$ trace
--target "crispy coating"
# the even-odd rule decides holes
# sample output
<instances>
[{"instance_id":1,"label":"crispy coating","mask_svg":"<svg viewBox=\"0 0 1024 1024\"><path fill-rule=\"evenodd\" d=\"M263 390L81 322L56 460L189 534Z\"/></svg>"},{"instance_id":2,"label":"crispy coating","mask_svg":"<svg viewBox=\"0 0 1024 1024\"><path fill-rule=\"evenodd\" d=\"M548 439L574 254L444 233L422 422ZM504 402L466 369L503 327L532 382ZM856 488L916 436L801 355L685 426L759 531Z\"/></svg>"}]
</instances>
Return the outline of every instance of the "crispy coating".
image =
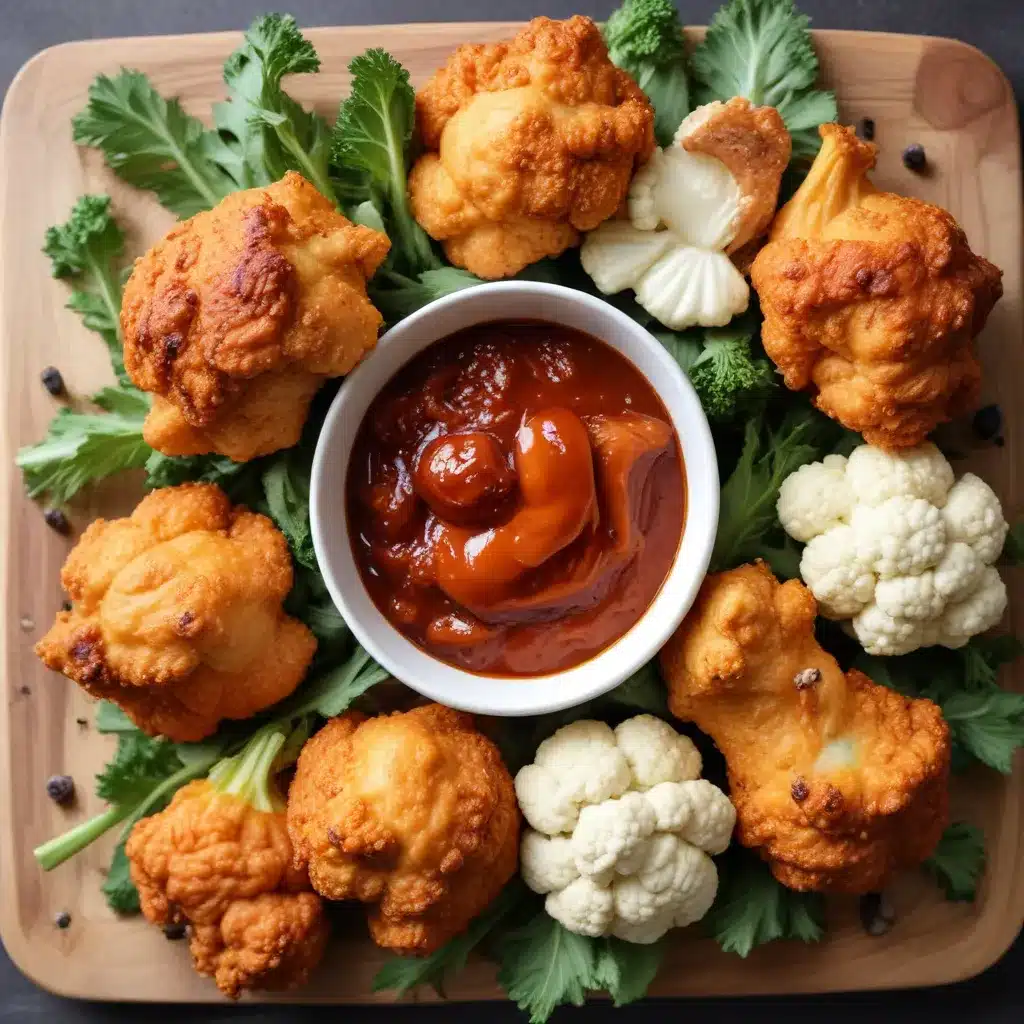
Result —
<instances>
[{"instance_id":1,"label":"crispy coating","mask_svg":"<svg viewBox=\"0 0 1024 1024\"><path fill-rule=\"evenodd\" d=\"M598 27L587 17L575 16L563 22L538 16L508 42L461 45L417 95L417 120L425 151L410 173L409 190L414 217L433 238L443 241L449 261L489 280L510 276L543 257L554 256L579 242L579 232L591 230L614 214L624 199L635 167L649 157L654 147L652 106L630 75L611 64Z\"/></svg>"},{"instance_id":2,"label":"crispy coating","mask_svg":"<svg viewBox=\"0 0 1024 1024\"><path fill-rule=\"evenodd\" d=\"M1000 269L971 251L964 233L949 212L923 201L877 191L865 176L875 162L875 146L857 139L852 129L829 123L820 127L823 145L804 183L776 218L770 240L754 261L751 275L765 318L762 336L766 352L782 372L789 389L812 391L818 408L864 436L869 443L892 450L918 445L935 426L971 409L979 394L980 369L972 344L1002 292Z\"/></svg>"},{"instance_id":3,"label":"crispy coating","mask_svg":"<svg viewBox=\"0 0 1024 1024\"><path fill-rule=\"evenodd\" d=\"M126 845L132 879L139 891L142 913L153 924L187 923L190 927L190 949L197 972L215 979L218 989L235 999L244 989L289 989L303 984L322 956L328 936L328 925L319 896L312 892L306 874L295 867L284 813L260 812L241 799L216 792L207 780L200 780L180 789L167 809L136 824Z\"/></svg>"},{"instance_id":4,"label":"crispy coating","mask_svg":"<svg viewBox=\"0 0 1024 1024\"><path fill-rule=\"evenodd\" d=\"M165 454L182 456L215 452L243 462L297 443L314 393L326 378L345 375L375 343L382 318L366 296L366 283L386 256L390 244L384 234L351 223L301 175L290 171L274 185L232 193L214 208L180 223L136 263L125 290L121 313L125 366L136 385L156 396L144 428L145 441Z\"/></svg>"},{"instance_id":5,"label":"crispy coating","mask_svg":"<svg viewBox=\"0 0 1024 1024\"><path fill-rule=\"evenodd\" d=\"M284 614L282 604L292 585L292 563L286 540L269 519L232 504L219 488L211 484L187 484L151 492L126 519L93 521L70 554L62 570L62 582L73 603L72 610L59 613L54 625L35 647L46 666L63 673L94 696L114 701L147 733L166 736L177 742L197 741L213 733L222 719L246 719L290 694L302 680L317 643L306 626Z\"/></svg>"},{"instance_id":6,"label":"crispy coating","mask_svg":"<svg viewBox=\"0 0 1024 1024\"><path fill-rule=\"evenodd\" d=\"M745 98L735 97L724 103L717 101L704 105L688 117L680 127L676 141L688 152L699 153L718 159L726 166L739 187L741 195L739 215L734 236L726 250L732 256L760 238L767 230L775 214L782 175L790 160L792 144L790 135L780 114L773 106L754 106ZM749 266L749 256L743 255L741 266Z\"/></svg>"},{"instance_id":7,"label":"crispy coating","mask_svg":"<svg viewBox=\"0 0 1024 1024\"><path fill-rule=\"evenodd\" d=\"M929 700L908 698L876 684L858 670L844 674L834 659L818 645L813 630L817 602L798 579L780 584L761 562L707 577L695 605L661 654L673 714L709 733L727 760L731 798L738 812L737 836L744 845L758 849L779 881L793 889L861 893L880 890L896 870L917 865L931 854L947 821L950 733L938 707Z\"/></svg>"},{"instance_id":8,"label":"crispy coating","mask_svg":"<svg viewBox=\"0 0 1024 1024\"><path fill-rule=\"evenodd\" d=\"M298 865L307 866L314 889L331 900L356 899L372 905L368 915L371 934L376 944L402 953L428 954L465 929L471 920L490 904L514 872L517 864L519 819L512 780L494 744L475 729L472 716L436 704L369 719L353 711L330 721L303 749L289 794L288 823Z\"/></svg>"}]
</instances>

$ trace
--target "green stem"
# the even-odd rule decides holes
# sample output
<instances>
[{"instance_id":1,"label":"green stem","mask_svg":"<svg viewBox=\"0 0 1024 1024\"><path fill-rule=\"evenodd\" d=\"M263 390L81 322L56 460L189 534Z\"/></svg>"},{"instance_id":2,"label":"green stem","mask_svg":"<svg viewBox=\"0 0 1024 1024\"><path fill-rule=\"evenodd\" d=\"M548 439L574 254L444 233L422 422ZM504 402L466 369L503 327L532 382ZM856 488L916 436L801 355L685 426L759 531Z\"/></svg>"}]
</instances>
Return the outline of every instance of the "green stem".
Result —
<instances>
[{"instance_id":1,"label":"green stem","mask_svg":"<svg viewBox=\"0 0 1024 1024\"><path fill-rule=\"evenodd\" d=\"M326 170L313 163L291 129L282 124L275 129L282 143L286 149L294 158L302 170L305 176L318 190L325 198L334 199L337 206L334 189Z\"/></svg>"},{"instance_id":2,"label":"green stem","mask_svg":"<svg viewBox=\"0 0 1024 1024\"><path fill-rule=\"evenodd\" d=\"M217 763L209 774L210 781L218 792L237 797L262 812L274 812L283 810L283 801L275 789L272 779L275 761L286 740L286 730L277 724L271 723L256 732L240 753Z\"/></svg>"},{"instance_id":3,"label":"green stem","mask_svg":"<svg viewBox=\"0 0 1024 1024\"><path fill-rule=\"evenodd\" d=\"M89 269L100 290L100 295L103 300L119 340L121 336L120 331L120 321L121 299L120 289L116 289L108 267L104 268L88 254L87 259Z\"/></svg>"},{"instance_id":4,"label":"green stem","mask_svg":"<svg viewBox=\"0 0 1024 1024\"><path fill-rule=\"evenodd\" d=\"M83 850L117 824L130 815L132 808L114 805L99 815L82 823L61 836L56 837L34 849L34 856L44 871L50 871Z\"/></svg>"}]
</instances>

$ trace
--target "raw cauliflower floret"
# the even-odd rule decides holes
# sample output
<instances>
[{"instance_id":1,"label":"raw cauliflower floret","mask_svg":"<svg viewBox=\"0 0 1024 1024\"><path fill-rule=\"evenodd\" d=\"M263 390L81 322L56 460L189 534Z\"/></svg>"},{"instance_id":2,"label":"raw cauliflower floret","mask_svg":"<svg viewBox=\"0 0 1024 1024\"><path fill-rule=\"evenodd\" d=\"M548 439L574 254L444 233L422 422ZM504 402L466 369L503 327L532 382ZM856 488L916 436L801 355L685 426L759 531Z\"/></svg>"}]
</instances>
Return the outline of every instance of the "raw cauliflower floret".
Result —
<instances>
[{"instance_id":1,"label":"raw cauliflower floret","mask_svg":"<svg viewBox=\"0 0 1024 1024\"><path fill-rule=\"evenodd\" d=\"M1008 529L998 497L986 482L972 473L966 473L950 490L942 513L950 538L968 544L985 564L992 564L1001 553Z\"/></svg>"},{"instance_id":2,"label":"raw cauliflower floret","mask_svg":"<svg viewBox=\"0 0 1024 1024\"><path fill-rule=\"evenodd\" d=\"M726 850L735 822L735 809L722 791L699 777L701 756L690 740L653 715L638 715L622 723L614 732L602 723L581 721L560 730L538 747L535 763L522 768L516 780L517 794L525 792L529 806L522 809L530 824L521 841L520 862L523 879L532 890L546 895L546 911L569 930L587 936L610 935L641 944L655 941L671 927L681 927L701 918L712 904L717 886L717 873L710 856ZM604 766L601 784L585 789L580 774L596 760ZM624 791L604 796L622 782L617 770L611 771L613 749L626 767ZM574 781L557 783L556 765ZM571 810L564 794L574 793ZM575 814L571 827L564 823Z\"/></svg>"},{"instance_id":3,"label":"raw cauliflower floret","mask_svg":"<svg viewBox=\"0 0 1024 1024\"><path fill-rule=\"evenodd\" d=\"M847 459L840 455L828 455L823 461L804 465L788 476L780 488L777 509L780 523L789 535L800 542L806 543L818 535L848 521L854 503L853 495L846 476Z\"/></svg>"},{"instance_id":4,"label":"raw cauliflower floret","mask_svg":"<svg viewBox=\"0 0 1024 1024\"><path fill-rule=\"evenodd\" d=\"M520 770L515 779L517 800L528 823L537 830L551 835L570 831L576 826L581 806L620 796L629 788L631 776L628 762L617 746L613 730L603 722L580 720L565 727L539 745L534 762Z\"/></svg>"},{"instance_id":5,"label":"raw cauliflower floret","mask_svg":"<svg viewBox=\"0 0 1024 1024\"><path fill-rule=\"evenodd\" d=\"M854 530L861 562L869 566L880 579L902 575L917 574L939 563L946 549L946 528L940 510L924 499L896 496L877 506L857 506L854 510L851 524Z\"/></svg>"},{"instance_id":6,"label":"raw cauliflower floret","mask_svg":"<svg viewBox=\"0 0 1024 1024\"><path fill-rule=\"evenodd\" d=\"M698 779L702 768L700 752L690 738L677 732L667 723L652 715L638 715L623 722L614 731L616 743L628 762L631 771L634 788L645 789L667 782L679 782Z\"/></svg>"},{"instance_id":7,"label":"raw cauliflower floret","mask_svg":"<svg viewBox=\"0 0 1024 1024\"><path fill-rule=\"evenodd\" d=\"M952 648L963 646L971 637L987 630L999 622L1007 606L1007 594L1005 585L996 569L990 565L983 569L979 585L964 599L947 606L943 615L939 641L944 646Z\"/></svg>"},{"instance_id":8,"label":"raw cauliflower floret","mask_svg":"<svg viewBox=\"0 0 1024 1024\"><path fill-rule=\"evenodd\" d=\"M927 442L911 450L889 452L866 445L856 448L845 461L836 455L798 469L781 484L777 508L781 525L793 539L806 542L800 565L801 576L818 601L821 614L849 622L847 627L870 654L901 655L931 644L955 648L997 623L1006 608L1006 590L993 564L1002 550L1008 528L998 497L985 482L970 472L954 483L953 469L936 446Z\"/></svg>"},{"instance_id":9,"label":"raw cauliflower floret","mask_svg":"<svg viewBox=\"0 0 1024 1024\"><path fill-rule=\"evenodd\" d=\"M848 485L858 504L876 506L894 497L915 497L924 499L937 507L943 507L954 480L953 468L934 444L927 442L914 448L890 452L870 445L861 445L852 452L847 461L846 477Z\"/></svg>"},{"instance_id":10,"label":"raw cauliflower floret","mask_svg":"<svg viewBox=\"0 0 1024 1024\"><path fill-rule=\"evenodd\" d=\"M862 610L872 599L876 584L875 576L859 552L856 536L851 526L838 526L811 540L804 549L800 565L801 576L818 602L820 610L827 617L837 619L849 618Z\"/></svg>"}]
</instances>

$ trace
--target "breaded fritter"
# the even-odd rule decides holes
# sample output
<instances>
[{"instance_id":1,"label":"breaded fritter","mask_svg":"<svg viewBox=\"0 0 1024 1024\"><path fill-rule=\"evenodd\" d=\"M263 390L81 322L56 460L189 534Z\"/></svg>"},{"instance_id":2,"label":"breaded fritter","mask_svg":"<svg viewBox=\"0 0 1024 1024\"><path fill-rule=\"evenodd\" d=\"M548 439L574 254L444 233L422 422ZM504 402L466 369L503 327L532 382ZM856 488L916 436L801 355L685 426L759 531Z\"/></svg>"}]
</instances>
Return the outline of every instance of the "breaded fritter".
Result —
<instances>
[{"instance_id":1,"label":"breaded fritter","mask_svg":"<svg viewBox=\"0 0 1024 1024\"><path fill-rule=\"evenodd\" d=\"M373 905L368 914L371 934L377 945L408 954L429 954L461 931L492 902L517 867L519 819L512 779L493 743L474 728L472 716L435 704L371 719L353 711L331 721L304 746L288 799L288 825L298 864L308 868L314 889L331 900L355 899Z\"/></svg>"},{"instance_id":2,"label":"breaded fritter","mask_svg":"<svg viewBox=\"0 0 1024 1024\"><path fill-rule=\"evenodd\" d=\"M579 242L579 235L612 216L623 202L635 167L649 157L654 147L653 109L633 78L610 62L599 28L588 18L576 15L563 22L538 16L508 42L461 45L417 95L417 122L425 150L410 173L409 190L413 214L430 236L443 242L449 261L489 280L510 276L539 259L557 255Z\"/></svg>"},{"instance_id":3,"label":"breaded fritter","mask_svg":"<svg viewBox=\"0 0 1024 1024\"><path fill-rule=\"evenodd\" d=\"M751 273L765 319L762 335L765 350L782 372L789 389L813 391L816 406L878 447L893 449L915 447L939 424L970 409L977 399L981 372L972 344L1002 292L1000 269L972 252L963 232L949 212L924 201L878 191L865 176L875 163L876 146L858 139L852 129L829 123L819 127L824 142L806 179L775 220L770 240L755 259Z\"/></svg>"},{"instance_id":4,"label":"breaded fritter","mask_svg":"<svg viewBox=\"0 0 1024 1024\"><path fill-rule=\"evenodd\" d=\"M186 922L190 927L189 944L196 971L213 978L222 992L234 999L245 989L288 989L303 984L322 956L328 936L328 925L319 896L312 892L305 872L295 867L284 814L257 810L241 798L216 792L207 780L194 781L177 792L167 809L136 824L125 846L132 878L139 892L142 911L147 920L159 926Z\"/></svg>"},{"instance_id":5,"label":"breaded fritter","mask_svg":"<svg viewBox=\"0 0 1024 1024\"><path fill-rule=\"evenodd\" d=\"M219 488L211 484L187 484L151 492L126 519L93 521L70 554L62 570L62 582L73 603L39 642L35 651L45 664L81 685L91 695L113 701L144 731L180 742L197 741L213 733L222 719L246 719L290 694L302 680L317 645L309 629L283 612L282 603L292 586L293 570L286 539L269 519L232 504Z\"/></svg>"},{"instance_id":6,"label":"breaded fritter","mask_svg":"<svg viewBox=\"0 0 1024 1024\"><path fill-rule=\"evenodd\" d=\"M947 821L950 737L940 710L932 701L907 698L854 670L845 674L814 637L816 601L798 579L780 584L761 562L707 577L692 611L660 654L672 713L708 733L725 756L740 843L759 850L778 880L792 889L860 893L880 890L896 870L918 865L932 853Z\"/></svg>"},{"instance_id":7,"label":"breaded fritter","mask_svg":"<svg viewBox=\"0 0 1024 1024\"><path fill-rule=\"evenodd\" d=\"M301 175L289 171L277 184L230 194L213 209L181 222L136 263L124 292L121 314L125 367L136 385L155 395L144 429L145 441L164 454L182 456L215 452L243 462L297 443L313 396L326 378L344 375L375 345L382 318L367 297L366 284L387 254L390 244L384 234L351 223Z\"/></svg>"}]
</instances>

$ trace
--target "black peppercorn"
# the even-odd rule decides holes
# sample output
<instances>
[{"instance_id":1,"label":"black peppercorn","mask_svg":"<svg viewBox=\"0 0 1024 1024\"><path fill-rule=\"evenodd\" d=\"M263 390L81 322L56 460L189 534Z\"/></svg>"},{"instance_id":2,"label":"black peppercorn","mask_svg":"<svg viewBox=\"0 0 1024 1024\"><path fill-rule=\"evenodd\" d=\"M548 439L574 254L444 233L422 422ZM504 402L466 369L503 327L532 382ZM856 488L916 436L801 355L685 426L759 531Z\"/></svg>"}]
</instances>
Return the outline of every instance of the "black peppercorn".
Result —
<instances>
[{"instance_id":1,"label":"black peppercorn","mask_svg":"<svg viewBox=\"0 0 1024 1024\"><path fill-rule=\"evenodd\" d=\"M178 941L185 937L187 930L185 922L171 922L165 926L163 930L166 939L170 941Z\"/></svg>"},{"instance_id":2,"label":"black peppercorn","mask_svg":"<svg viewBox=\"0 0 1024 1024\"><path fill-rule=\"evenodd\" d=\"M71 526L66 514L60 509L56 508L51 508L44 511L44 520L49 527L58 533L65 535L70 534Z\"/></svg>"},{"instance_id":3,"label":"black peppercorn","mask_svg":"<svg viewBox=\"0 0 1024 1024\"><path fill-rule=\"evenodd\" d=\"M66 911L62 911L55 915L54 922L57 927L63 930L68 928L71 923L71 915Z\"/></svg>"},{"instance_id":4,"label":"black peppercorn","mask_svg":"<svg viewBox=\"0 0 1024 1024\"><path fill-rule=\"evenodd\" d=\"M991 404L978 409L972 419L972 428L975 434L980 440L987 441L994 440L1002 435L1003 418L1000 406L996 404Z\"/></svg>"},{"instance_id":5,"label":"black peppercorn","mask_svg":"<svg viewBox=\"0 0 1024 1024\"><path fill-rule=\"evenodd\" d=\"M48 366L42 371L40 379L43 385L50 394L55 397L59 397L65 393L66 389L64 380L59 370L52 366Z\"/></svg>"},{"instance_id":6,"label":"black peppercorn","mask_svg":"<svg viewBox=\"0 0 1024 1024\"><path fill-rule=\"evenodd\" d=\"M62 805L69 803L74 798L75 788L74 780L68 775L54 775L47 780L46 787L47 795L55 802Z\"/></svg>"},{"instance_id":7,"label":"black peppercorn","mask_svg":"<svg viewBox=\"0 0 1024 1024\"><path fill-rule=\"evenodd\" d=\"M903 163L906 168L912 171L919 173L923 171L927 165L927 157L923 146L916 143L907 147L904 151L902 157Z\"/></svg>"},{"instance_id":8,"label":"black peppercorn","mask_svg":"<svg viewBox=\"0 0 1024 1024\"><path fill-rule=\"evenodd\" d=\"M867 141L873 141L875 134L875 122L870 118L865 117L860 120L858 131L859 136Z\"/></svg>"}]
</instances>

